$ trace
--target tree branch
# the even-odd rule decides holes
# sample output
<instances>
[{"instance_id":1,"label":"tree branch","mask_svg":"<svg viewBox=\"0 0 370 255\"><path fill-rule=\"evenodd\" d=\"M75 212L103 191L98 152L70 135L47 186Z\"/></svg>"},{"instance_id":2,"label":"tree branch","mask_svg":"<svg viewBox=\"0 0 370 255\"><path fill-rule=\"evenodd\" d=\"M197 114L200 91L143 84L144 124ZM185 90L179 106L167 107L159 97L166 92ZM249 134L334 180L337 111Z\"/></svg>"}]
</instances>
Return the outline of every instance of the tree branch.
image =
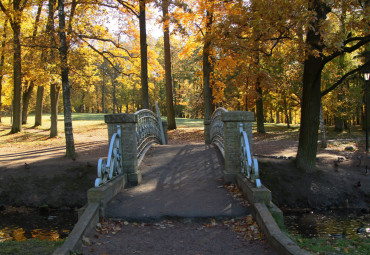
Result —
<instances>
[{"instance_id":1,"label":"tree branch","mask_svg":"<svg viewBox=\"0 0 370 255\"><path fill-rule=\"evenodd\" d=\"M323 97L336 88L345 80L350 76L364 69L369 66L370 66L370 61L368 61L368 62L348 72L340 78L340 79L327 89L322 92L321 93L321 97Z\"/></svg>"},{"instance_id":2,"label":"tree branch","mask_svg":"<svg viewBox=\"0 0 370 255\"><path fill-rule=\"evenodd\" d=\"M139 18L139 13L138 13L134 10L134 6L122 0L117 0L119 4L120 3L122 5L124 5L122 6L128 9L128 10L138 18Z\"/></svg>"},{"instance_id":3,"label":"tree branch","mask_svg":"<svg viewBox=\"0 0 370 255\"><path fill-rule=\"evenodd\" d=\"M335 58L343 54L344 53L350 53L356 50L366 44L370 42L370 35L366 35L368 36L360 37L356 37L350 38L345 41L344 40L344 45L348 44L349 42L358 41L356 44L350 47L347 47L343 46L342 50L335 52L332 54L328 56L324 57L323 62L324 60L324 64L328 63L329 62ZM351 40L354 39L356 40Z\"/></svg>"},{"instance_id":4,"label":"tree branch","mask_svg":"<svg viewBox=\"0 0 370 255\"><path fill-rule=\"evenodd\" d=\"M86 35L80 34L76 34L79 38L84 39L82 38L96 40L105 42L109 42L113 44L115 47L123 50L127 53L130 58L139 58L139 56L132 56L130 52L125 48L121 46L116 42L111 39L102 38L95 36Z\"/></svg>"},{"instance_id":5,"label":"tree branch","mask_svg":"<svg viewBox=\"0 0 370 255\"><path fill-rule=\"evenodd\" d=\"M92 45L87 41L83 39L82 39L90 48L104 58L113 68L116 72L129 77L134 74L136 73L131 73L127 74L120 71L104 54L105 53L101 52Z\"/></svg>"}]
</instances>

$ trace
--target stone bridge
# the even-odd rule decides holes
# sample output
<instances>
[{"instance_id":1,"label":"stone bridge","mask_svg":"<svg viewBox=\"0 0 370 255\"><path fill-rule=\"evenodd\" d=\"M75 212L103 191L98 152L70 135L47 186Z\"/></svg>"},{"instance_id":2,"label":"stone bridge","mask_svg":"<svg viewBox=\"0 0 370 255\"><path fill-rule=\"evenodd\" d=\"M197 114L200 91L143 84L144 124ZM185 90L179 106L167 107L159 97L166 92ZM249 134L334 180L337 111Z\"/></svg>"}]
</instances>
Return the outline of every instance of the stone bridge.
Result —
<instances>
[{"instance_id":1,"label":"stone bridge","mask_svg":"<svg viewBox=\"0 0 370 255\"><path fill-rule=\"evenodd\" d=\"M278 252L285 254L307 254L295 245L291 240L281 233L271 214L278 218L282 219L282 213L271 201L271 192L261 184L258 173L258 164L257 159L253 158L252 147L252 122L254 118L254 113L237 111L230 112L220 107L214 113L211 120L205 120L205 144L177 145L167 145L167 123L161 120L158 109L156 114L148 110L142 110L134 114L125 114L105 115L105 121L108 125L109 141L109 154L107 160L100 159L98 165L98 176L95 183L95 188L88 190L88 205L81 209L80 219L67 240L54 254L67 254L70 250L81 247L81 237L95 226L100 217L110 218L127 221L153 222L166 218L229 218L247 215L252 213L262 230ZM222 188L225 183L237 183L250 203L248 207L242 206L228 194L227 190Z\"/></svg>"}]
</instances>

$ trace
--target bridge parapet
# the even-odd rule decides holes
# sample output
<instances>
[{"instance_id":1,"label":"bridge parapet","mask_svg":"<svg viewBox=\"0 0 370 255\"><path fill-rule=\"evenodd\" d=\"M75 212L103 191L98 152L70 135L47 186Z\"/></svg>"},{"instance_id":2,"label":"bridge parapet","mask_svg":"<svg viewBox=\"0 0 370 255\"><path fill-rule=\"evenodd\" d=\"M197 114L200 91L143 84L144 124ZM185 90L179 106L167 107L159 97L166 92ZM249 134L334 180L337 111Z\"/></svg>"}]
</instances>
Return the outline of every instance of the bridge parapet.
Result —
<instances>
[{"instance_id":1,"label":"bridge parapet","mask_svg":"<svg viewBox=\"0 0 370 255\"><path fill-rule=\"evenodd\" d=\"M95 182L95 188L122 174L125 174L129 183L136 185L140 183L142 178L138 167L145 154L152 145L156 143L161 144L166 144L167 122L162 122L158 108L157 109L157 115L151 111L146 109L141 110L133 114L124 113L120 114L111 114L103 116L108 126L108 140L110 145L107 163L104 159L100 159L98 163L98 177Z\"/></svg>"},{"instance_id":2,"label":"bridge parapet","mask_svg":"<svg viewBox=\"0 0 370 255\"><path fill-rule=\"evenodd\" d=\"M258 164L257 159L252 158L253 152L252 127L252 123L254 120L254 112L238 111L230 111L230 112L223 108L218 108L213 114L209 124L209 141L217 146L220 150L225 160L225 168L224 177L226 182L234 182L237 174L241 173L245 175L251 182L255 183L257 188L262 187L258 175ZM206 144L207 142L207 136L206 138Z\"/></svg>"}]
</instances>

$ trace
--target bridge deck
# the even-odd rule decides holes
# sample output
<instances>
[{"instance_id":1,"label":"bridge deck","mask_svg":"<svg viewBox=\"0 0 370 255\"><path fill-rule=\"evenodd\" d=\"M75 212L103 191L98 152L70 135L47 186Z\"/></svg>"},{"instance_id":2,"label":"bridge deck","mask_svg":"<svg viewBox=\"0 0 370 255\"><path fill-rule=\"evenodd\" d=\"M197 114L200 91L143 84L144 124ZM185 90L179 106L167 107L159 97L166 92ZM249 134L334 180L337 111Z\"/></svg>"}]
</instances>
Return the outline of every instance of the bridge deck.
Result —
<instances>
[{"instance_id":1,"label":"bridge deck","mask_svg":"<svg viewBox=\"0 0 370 255\"><path fill-rule=\"evenodd\" d=\"M249 214L249 208L239 205L222 186L224 184L222 179L223 161L217 150L211 146L202 144L192 144L190 145L177 145L155 146L147 153L140 167L143 175L143 181L139 186L127 188L123 190L108 204L105 216L109 218L115 218L131 220L158 220L166 216L173 217L197 218L200 217L233 217Z\"/></svg>"}]
</instances>

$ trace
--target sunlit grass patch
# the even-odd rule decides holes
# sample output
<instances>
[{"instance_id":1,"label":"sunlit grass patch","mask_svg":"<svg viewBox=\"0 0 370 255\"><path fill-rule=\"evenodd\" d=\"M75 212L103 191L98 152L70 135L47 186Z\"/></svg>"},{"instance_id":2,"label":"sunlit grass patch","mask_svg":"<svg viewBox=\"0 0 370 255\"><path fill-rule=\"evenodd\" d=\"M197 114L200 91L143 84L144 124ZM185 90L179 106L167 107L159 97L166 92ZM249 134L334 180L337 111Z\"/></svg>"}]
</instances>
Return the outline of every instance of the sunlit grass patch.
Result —
<instances>
[{"instance_id":1,"label":"sunlit grass patch","mask_svg":"<svg viewBox=\"0 0 370 255\"><path fill-rule=\"evenodd\" d=\"M350 239L350 238L337 239L313 238L305 238L298 236L290 236L295 239L296 243L302 248L307 250L315 254L347 254L366 255L370 254L370 242L369 238L363 237L358 237Z\"/></svg>"},{"instance_id":2,"label":"sunlit grass patch","mask_svg":"<svg viewBox=\"0 0 370 255\"><path fill-rule=\"evenodd\" d=\"M65 240L59 241L43 241L36 239L29 239L25 241L8 241L0 243L0 254L5 255L17 254L28 255L48 255L53 253L55 249L62 245L64 241Z\"/></svg>"}]
</instances>

